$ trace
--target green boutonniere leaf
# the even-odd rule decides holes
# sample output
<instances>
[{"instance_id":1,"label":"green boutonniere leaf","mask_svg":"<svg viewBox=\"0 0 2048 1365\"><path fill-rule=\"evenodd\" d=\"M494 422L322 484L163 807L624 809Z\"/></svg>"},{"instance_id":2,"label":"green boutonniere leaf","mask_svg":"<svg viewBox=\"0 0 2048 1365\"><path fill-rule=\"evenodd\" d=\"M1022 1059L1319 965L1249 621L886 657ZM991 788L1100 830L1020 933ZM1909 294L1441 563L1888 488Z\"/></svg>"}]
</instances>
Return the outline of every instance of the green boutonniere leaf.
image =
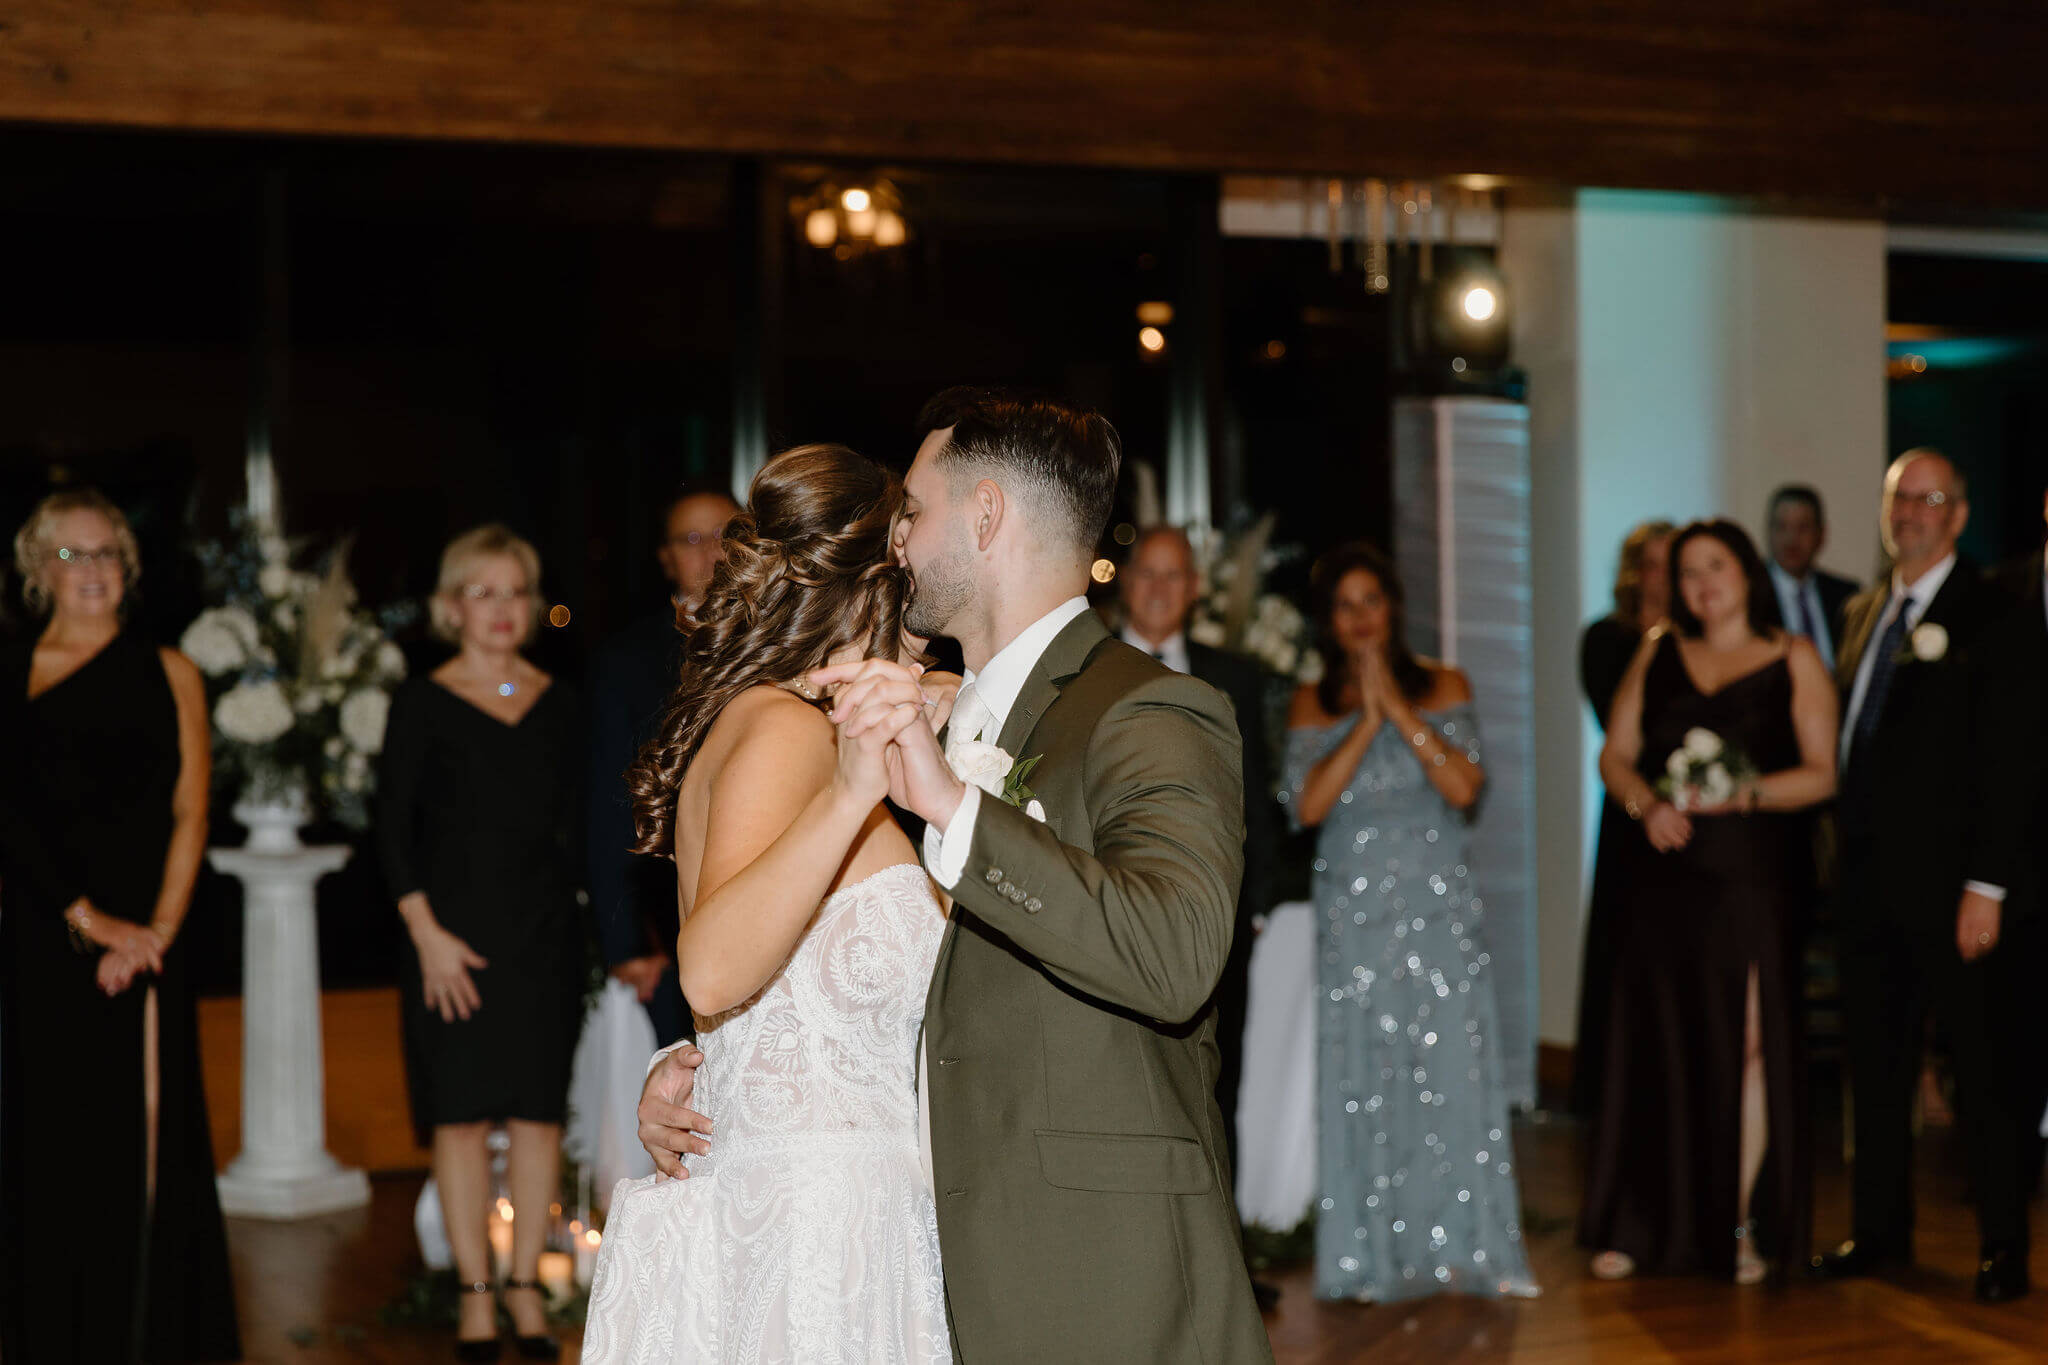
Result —
<instances>
[{"instance_id":1,"label":"green boutonniere leaf","mask_svg":"<svg viewBox=\"0 0 2048 1365\"><path fill-rule=\"evenodd\" d=\"M1027 784L1028 778L1044 755L1040 754L1014 764L1005 779L1001 795L1006 804L1020 808L1028 806L1035 799L1035 794Z\"/></svg>"}]
</instances>

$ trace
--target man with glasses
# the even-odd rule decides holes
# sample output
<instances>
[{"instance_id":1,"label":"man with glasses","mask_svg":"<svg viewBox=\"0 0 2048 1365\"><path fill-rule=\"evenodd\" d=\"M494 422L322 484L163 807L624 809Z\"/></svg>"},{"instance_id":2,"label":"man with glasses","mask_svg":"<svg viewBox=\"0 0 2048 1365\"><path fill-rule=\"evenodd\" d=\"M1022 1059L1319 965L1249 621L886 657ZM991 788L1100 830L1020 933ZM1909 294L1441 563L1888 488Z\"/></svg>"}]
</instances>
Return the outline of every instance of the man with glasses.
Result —
<instances>
[{"instance_id":1,"label":"man with glasses","mask_svg":"<svg viewBox=\"0 0 2048 1365\"><path fill-rule=\"evenodd\" d=\"M1853 1238L1815 1262L1820 1273L1834 1277L1865 1275L1911 1261L1913 1220L1911 1110L1928 1007L1941 1013L1950 1044L1982 1244L1975 1289L1978 1299L1997 1303L2027 1294L2027 1213L2022 1181L2021 1076L1997 1030L2007 892L2020 870L2040 753L2020 721L1997 633L1998 598L1956 546L1970 512L1963 474L1937 450L1915 449L1897 458L1885 477L1881 532L1895 572L1846 608L1838 678L1844 700L1840 742L1838 912L1843 1003L1854 1098Z\"/></svg>"},{"instance_id":2,"label":"man with glasses","mask_svg":"<svg viewBox=\"0 0 2048 1365\"><path fill-rule=\"evenodd\" d=\"M653 1022L658 1041L663 1047L689 1034L691 1020L678 983L672 955L678 928L673 864L627 851L634 838L631 810L623 774L642 745L652 737L677 678L680 640L677 619L700 604L720 557L723 528L740 509L733 499L718 490L691 490L672 499L663 515L657 557L670 590L668 602L640 618L601 647L594 659L591 678L592 709L587 824L588 889L606 965L613 976L633 987Z\"/></svg>"}]
</instances>

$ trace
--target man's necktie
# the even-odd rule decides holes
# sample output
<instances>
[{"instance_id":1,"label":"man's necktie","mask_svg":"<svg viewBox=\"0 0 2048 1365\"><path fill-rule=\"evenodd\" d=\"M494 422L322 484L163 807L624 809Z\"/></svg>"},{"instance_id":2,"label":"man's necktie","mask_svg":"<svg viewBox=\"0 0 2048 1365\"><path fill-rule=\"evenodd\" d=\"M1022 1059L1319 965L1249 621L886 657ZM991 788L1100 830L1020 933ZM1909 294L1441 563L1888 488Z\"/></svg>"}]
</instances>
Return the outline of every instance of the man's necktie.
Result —
<instances>
[{"instance_id":1,"label":"man's necktie","mask_svg":"<svg viewBox=\"0 0 2048 1365\"><path fill-rule=\"evenodd\" d=\"M1819 639L1808 603L1809 585L1801 582L1795 589L1795 598L1798 609L1797 632L1808 640L1818 643Z\"/></svg>"},{"instance_id":2,"label":"man's necktie","mask_svg":"<svg viewBox=\"0 0 2048 1365\"><path fill-rule=\"evenodd\" d=\"M1896 610L1889 625L1878 642L1862 704L1856 716L1849 756L1849 766L1853 767L1878 725L1907 631L1907 621L1912 603L1909 597L1899 596L1894 599Z\"/></svg>"},{"instance_id":3,"label":"man's necktie","mask_svg":"<svg viewBox=\"0 0 2048 1365\"><path fill-rule=\"evenodd\" d=\"M980 740L983 729L991 718L990 710L982 701L972 682L962 686L956 695L953 709L948 722L946 750L949 762L961 744Z\"/></svg>"}]
</instances>

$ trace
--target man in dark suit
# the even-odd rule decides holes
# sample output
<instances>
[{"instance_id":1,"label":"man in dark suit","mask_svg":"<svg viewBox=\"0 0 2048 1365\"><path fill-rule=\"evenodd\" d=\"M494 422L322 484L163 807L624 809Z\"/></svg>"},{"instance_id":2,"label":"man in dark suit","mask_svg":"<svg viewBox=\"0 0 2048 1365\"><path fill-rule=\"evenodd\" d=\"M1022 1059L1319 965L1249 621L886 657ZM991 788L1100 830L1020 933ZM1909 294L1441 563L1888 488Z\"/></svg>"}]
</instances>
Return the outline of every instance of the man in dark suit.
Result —
<instances>
[{"instance_id":1,"label":"man in dark suit","mask_svg":"<svg viewBox=\"0 0 2048 1365\"><path fill-rule=\"evenodd\" d=\"M2008 1045L1998 1037L2001 941L2008 916L2026 908L2009 894L2019 881L2039 757L2014 731L2012 673L1999 665L2007 643L1996 636L1999 600L1955 547L1969 512L1964 478L1938 451L1914 450L1898 458L1886 475L1881 530L1896 568L1891 579L1848 605L1838 676L1842 697L1838 895L1843 999L1854 1100L1853 1239L1815 1262L1824 1275L1861 1275L1911 1259L1913 1218L1910 1122L1926 1009L1940 1011L1952 1046L1962 1127L1976 1196L1982 1250L1975 1287L1980 1300L1999 1302L2028 1293L2028 1241L2016 1075Z\"/></svg>"},{"instance_id":2,"label":"man in dark suit","mask_svg":"<svg viewBox=\"0 0 2048 1365\"><path fill-rule=\"evenodd\" d=\"M671 591L668 601L622 630L599 649L592 665L586 849L588 888L603 956L612 975L635 989L663 1046L689 1034L691 1020L679 987L672 954L678 931L675 873L670 861L627 852L634 840L631 805L622 774L659 725L663 705L678 681L678 615L700 601L718 561L721 531L739 507L723 492L695 490L675 497L663 513L658 558Z\"/></svg>"},{"instance_id":3,"label":"man in dark suit","mask_svg":"<svg viewBox=\"0 0 2048 1365\"><path fill-rule=\"evenodd\" d=\"M1807 485L1785 485L1772 494L1767 511L1769 574L1774 592L1768 603L1779 626L1811 640L1831 670L1837 665L1844 608L1860 587L1855 581L1818 568L1817 559L1826 542L1826 520L1819 492Z\"/></svg>"},{"instance_id":4,"label":"man in dark suit","mask_svg":"<svg viewBox=\"0 0 2048 1365\"><path fill-rule=\"evenodd\" d=\"M1199 592L1199 573L1191 542L1180 529L1162 526L1142 532L1118 581L1126 616L1121 638L1175 670L1191 675L1229 697L1243 742L1243 776L1246 835L1244 872L1230 953L1214 995L1220 1063L1216 1092L1225 1123L1231 1170L1238 1161L1237 1102L1241 1079L1254 918L1270 909L1270 872L1277 849L1279 818L1273 797L1261 670L1254 660L1190 640L1185 629ZM1274 1287L1254 1281L1263 1308L1278 1295Z\"/></svg>"}]
</instances>

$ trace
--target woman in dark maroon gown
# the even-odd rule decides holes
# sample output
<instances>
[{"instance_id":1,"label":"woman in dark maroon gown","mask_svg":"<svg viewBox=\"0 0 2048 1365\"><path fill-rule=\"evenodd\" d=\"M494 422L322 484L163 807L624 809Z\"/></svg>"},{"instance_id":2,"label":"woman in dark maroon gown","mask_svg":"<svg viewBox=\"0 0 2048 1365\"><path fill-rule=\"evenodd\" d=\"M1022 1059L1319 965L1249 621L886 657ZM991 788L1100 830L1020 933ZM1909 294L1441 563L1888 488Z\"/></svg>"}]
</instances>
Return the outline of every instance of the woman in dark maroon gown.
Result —
<instances>
[{"instance_id":1,"label":"woman in dark maroon gown","mask_svg":"<svg viewBox=\"0 0 2048 1365\"><path fill-rule=\"evenodd\" d=\"M180 934L205 843L210 739L202 678L192 662L121 625L120 603L136 572L135 541L119 511L94 492L74 489L47 498L15 543L31 608L51 614L41 632L0 658L0 1356L13 1363L237 1360L241 1356L199 1061L195 1002Z\"/></svg>"},{"instance_id":2,"label":"woman in dark maroon gown","mask_svg":"<svg viewBox=\"0 0 2048 1365\"><path fill-rule=\"evenodd\" d=\"M1767 572L1747 536L1732 523L1714 520L1685 527L1672 544L1672 628L1650 632L1617 693L1600 768L1610 794L1636 823L1637 843L1614 914L1614 984L1602 1096L1593 1124L1581 1242L1600 1251L1592 1270L1603 1279L1635 1273L1710 1273L1752 1284L1806 1256L1810 1220L1810 1147L1801 1020L1801 921L1812 894L1809 811L1835 790L1836 699L1832 682L1814 647L1769 625ZM1752 773L1721 790L1657 790L1675 751L1707 744L1700 731L1747 760Z\"/></svg>"}]
</instances>

